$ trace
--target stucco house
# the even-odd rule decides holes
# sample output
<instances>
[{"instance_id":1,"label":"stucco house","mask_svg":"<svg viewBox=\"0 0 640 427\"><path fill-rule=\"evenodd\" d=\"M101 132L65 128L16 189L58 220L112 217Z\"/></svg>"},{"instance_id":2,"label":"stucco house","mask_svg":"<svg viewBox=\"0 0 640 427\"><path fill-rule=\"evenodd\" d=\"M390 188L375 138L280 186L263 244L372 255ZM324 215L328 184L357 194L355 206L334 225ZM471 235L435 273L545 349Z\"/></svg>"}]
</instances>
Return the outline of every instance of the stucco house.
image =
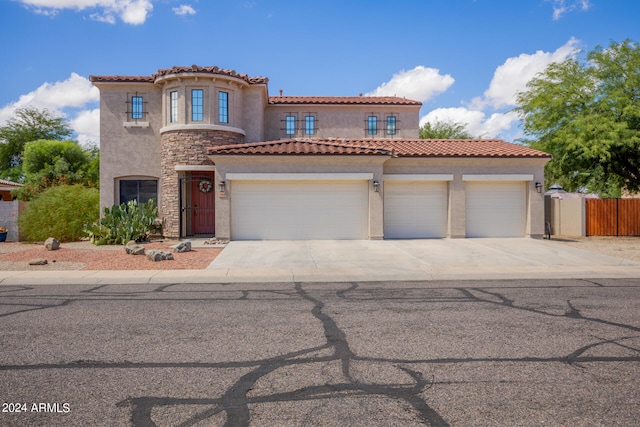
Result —
<instances>
[{"instance_id":1,"label":"stucco house","mask_svg":"<svg viewBox=\"0 0 640 427\"><path fill-rule=\"evenodd\" d=\"M499 140L418 140L420 102L398 97L330 97L269 95L268 80L214 67L191 66L162 69L149 76L90 76L90 80L100 89L101 163L101 207L132 200L157 199L166 237L211 236L234 239L350 239L543 236L544 229L544 203L541 191L548 154Z\"/></svg>"}]
</instances>

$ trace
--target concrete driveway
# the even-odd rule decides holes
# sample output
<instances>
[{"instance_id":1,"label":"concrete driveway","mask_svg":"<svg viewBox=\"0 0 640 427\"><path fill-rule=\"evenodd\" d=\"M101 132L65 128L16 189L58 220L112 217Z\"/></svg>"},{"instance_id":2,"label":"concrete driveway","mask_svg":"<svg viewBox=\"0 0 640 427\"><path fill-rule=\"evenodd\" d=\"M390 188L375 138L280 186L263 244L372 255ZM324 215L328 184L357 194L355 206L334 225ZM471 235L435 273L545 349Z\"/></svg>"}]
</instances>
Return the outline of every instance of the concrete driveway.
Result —
<instances>
[{"instance_id":1,"label":"concrete driveway","mask_svg":"<svg viewBox=\"0 0 640 427\"><path fill-rule=\"evenodd\" d=\"M555 278L640 277L640 263L625 259L612 257L566 246L554 241L525 238L491 239L445 239L369 241L363 240L323 241L232 241L208 268L218 276L222 275L232 280L269 277L269 281L283 281L416 280L500 279Z\"/></svg>"}]
</instances>

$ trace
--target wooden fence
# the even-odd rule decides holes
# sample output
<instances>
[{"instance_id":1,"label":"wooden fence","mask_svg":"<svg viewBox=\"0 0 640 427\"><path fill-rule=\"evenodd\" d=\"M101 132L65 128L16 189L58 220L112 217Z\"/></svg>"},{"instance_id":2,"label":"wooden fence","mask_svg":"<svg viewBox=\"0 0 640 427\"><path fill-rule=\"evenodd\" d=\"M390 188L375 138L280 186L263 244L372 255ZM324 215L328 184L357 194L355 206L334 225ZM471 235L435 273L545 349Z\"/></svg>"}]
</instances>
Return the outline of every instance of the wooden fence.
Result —
<instances>
[{"instance_id":1,"label":"wooden fence","mask_svg":"<svg viewBox=\"0 0 640 427\"><path fill-rule=\"evenodd\" d=\"M640 236L640 199L586 199L586 236Z\"/></svg>"}]
</instances>

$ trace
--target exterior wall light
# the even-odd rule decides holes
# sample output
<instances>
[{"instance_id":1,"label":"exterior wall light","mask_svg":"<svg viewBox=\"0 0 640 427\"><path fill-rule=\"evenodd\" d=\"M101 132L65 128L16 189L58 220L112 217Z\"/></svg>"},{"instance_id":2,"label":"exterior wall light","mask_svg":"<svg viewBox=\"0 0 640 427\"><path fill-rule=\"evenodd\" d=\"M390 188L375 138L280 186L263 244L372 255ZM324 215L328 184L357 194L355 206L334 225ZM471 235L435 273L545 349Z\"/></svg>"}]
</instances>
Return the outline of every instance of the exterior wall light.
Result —
<instances>
[{"instance_id":1,"label":"exterior wall light","mask_svg":"<svg viewBox=\"0 0 640 427\"><path fill-rule=\"evenodd\" d=\"M220 196L223 197L226 195L226 183L225 181L221 181L220 180L219 185Z\"/></svg>"},{"instance_id":2,"label":"exterior wall light","mask_svg":"<svg viewBox=\"0 0 640 427\"><path fill-rule=\"evenodd\" d=\"M372 184L374 189L374 192L379 192L380 188L380 184L379 181L375 180L374 180Z\"/></svg>"},{"instance_id":3,"label":"exterior wall light","mask_svg":"<svg viewBox=\"0 0 640 427\"><path fill-rule=\"evenodd\" d=\"M536 182L535 185L535 187L538 193L542 193L542 190L543 186L540 182Z\"/></svg>"}]
</instances>

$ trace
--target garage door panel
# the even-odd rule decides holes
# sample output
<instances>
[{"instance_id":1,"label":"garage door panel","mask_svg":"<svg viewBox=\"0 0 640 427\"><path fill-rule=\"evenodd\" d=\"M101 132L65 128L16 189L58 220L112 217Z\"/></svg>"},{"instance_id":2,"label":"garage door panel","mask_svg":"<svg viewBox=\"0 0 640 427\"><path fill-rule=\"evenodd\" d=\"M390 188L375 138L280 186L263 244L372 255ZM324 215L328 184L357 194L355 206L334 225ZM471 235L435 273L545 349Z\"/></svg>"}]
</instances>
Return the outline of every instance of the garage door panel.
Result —
<instances>
[{"instance_id":1,"label":"garage door panel","mask_svg":"<svg viewBox=\"0 0 640 427\"><path fill-rule=\"evenodd\" d=\"M525 231L526 213L525 183L521 182L466 182L466 231L467 237L522 237Z\"/></svg>"},{"instance_id":2,"label":"garage door panel","mask_svg":"<svg viewBox=\"0 0 640 427\"><path fill-rule=\"evenodd\" d=\"M231 187L232 197L231 203L232 215L232 238L237 240L248 239L270 240L285 239L366 239L368 232L368 189L366 181L346 181L342 182L332 181L315 182L303 181L282 182L276 181L262 181L258 182L234 182Z\"/></svg>"},{"instance_id":3,"label":"garage door panel","mask_svg":"<svg viewBox=\"0 0 640 427\"><path fill-rule=\"evenodd\" d=\"M384 234L386 238L439 238L446 236L447 214L447 182L391 182L385 182L384 192Z\"/></svg>"}]
</instances>

